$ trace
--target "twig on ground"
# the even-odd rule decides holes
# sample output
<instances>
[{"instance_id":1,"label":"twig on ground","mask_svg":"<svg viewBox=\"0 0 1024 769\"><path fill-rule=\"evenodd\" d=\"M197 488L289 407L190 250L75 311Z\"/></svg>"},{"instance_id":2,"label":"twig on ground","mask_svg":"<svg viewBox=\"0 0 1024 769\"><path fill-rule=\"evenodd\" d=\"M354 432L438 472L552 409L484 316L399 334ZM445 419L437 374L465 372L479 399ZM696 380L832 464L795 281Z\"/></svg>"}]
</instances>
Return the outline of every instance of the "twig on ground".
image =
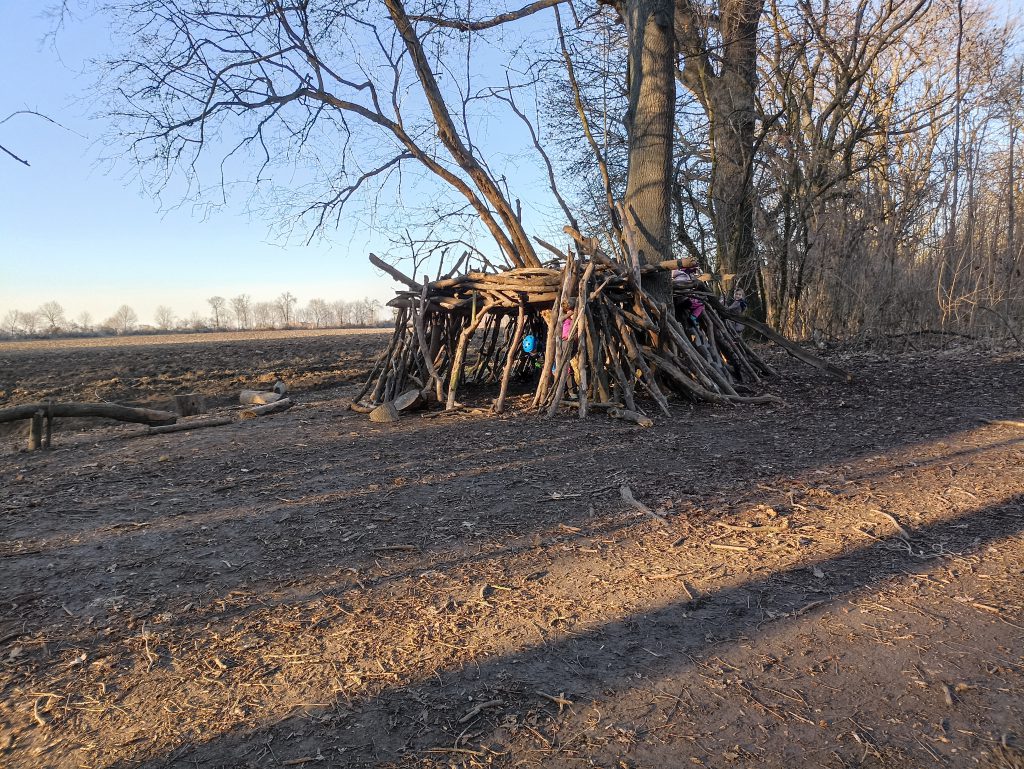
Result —
<instances>
[{"instance_id":1,"label":"twig on ground","mask_svg":"<svg viewBox=\"0 0 1024 769\"><path fill-rule=\"evenodd\" d=\"M464 748L453 747L449 748L430 748L423 752L431 754L456 753L476 756L481 757L486 756L485 752Z\"/></svg>"},{"instance_id":2,"label":"twig on ground","mask_svg":"<svg viewBox=\"0 0 1024 769\"><path fill-rule=\"evenodd\" d=\"M565 693L561 692L556 696L547 694L538 690L536 693L540 696L558 705L559 713L560 715L564 707L571 706L573 702L565 697Z\"/></svg>"},{"instance_id":3,"label":"twig on ground","mask_svg":"<svg viewBox=\"0 0 1024 769\"><path fill-rule=\"evenodd\" d=\"M748 552L753 548L746 546L730 545L711 542L707 545L714 549L724 550L736 552Z\"/></svg>"},{"instance_id":4,"label":"twig on ground","mask_svg":"<svg viewBox=\"0 0 1024 769\"><path fill-rule=\"evenodd\" d=\"M463 724L469 721L478 715L484 710L491 707L495 707L503 704L502 700L492 700L481 703L478 703L459 719L458 723Z\"/></svg>"},{"instance_id":5,"label":"twig on ground","mask_svg":"<svg viewBox=\"0 0 1024 769\"><path fill-rule=\"evenodd\" d=\"M909 533L903 528L895 517L889 513L875 508L874 512L890 521L896 529L900 536L906 539L910 538Z\"/></svg>"},{"instance_id":6,"label":"twig on ground","mask_svg":"<svg viewBox=\"0 0 1024 769\"><path fill-rule=\"evenodd\" d=\"M39 704L41 700L45 699L45 697L40 697L35 700L33 707L33 715L36 722L41 726L45 727L49 723L40 715L39 708Z\"/></svg>"},{"instance_id":7,"label":"twig on ground","mask_svg":"<svg viewBox=\"0 0 1024 769\"><path fill-rule=\"evenodd\" d=\"M629 485L624 484L620 486L620 495L621 499L641 512L657 520L665 525L669 524L668 520L664 517L655 512L642 503L635 499Z\"/></svg>"}]
</instances>

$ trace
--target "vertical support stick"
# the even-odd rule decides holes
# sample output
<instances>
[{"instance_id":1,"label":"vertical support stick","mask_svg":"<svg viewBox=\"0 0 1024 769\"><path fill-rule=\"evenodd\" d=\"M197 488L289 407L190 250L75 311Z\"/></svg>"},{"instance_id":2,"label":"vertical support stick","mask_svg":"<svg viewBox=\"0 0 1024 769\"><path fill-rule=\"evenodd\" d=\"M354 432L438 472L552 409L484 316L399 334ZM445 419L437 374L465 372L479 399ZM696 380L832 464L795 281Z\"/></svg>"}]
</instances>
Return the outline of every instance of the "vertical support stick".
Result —
<instances>
[{"instance_id":1,"label":"vertical support stick","mask_svg":"<svg viewBox=\"0 0 1024 769\"><path fill-rule=\"evenodd\" d=\"M31 420L29 437L28 442L28 451L32 452L37 450L41 447L42 439L44 412L41 409L33 414Z\"/></svg>"},{"instance_id":2,"label":"vertical support stick","mask_svg":"<svg viewBox=\"0 0 1024 769\"><path fill-rule=\"evenodd\" d=\"M570 358L569 352L572 344L579 336L583 318L583 314L577 313L575 317L566 342L566 352L559 361L554 378L554 389L547 413L547 417L553 417L560 405L562 395L565 390ZM595 266L594 262L590 262L580 280L580 285L584 287L588 285Z\"/></svg>"},{"instance_id":3,"label":"vertical support stick","mask_svg":"<svg viewBox=\"0 0 1024 769\"><path fill-rule=\"evenodd\" d=\"M588 383L587 360L587 340L588 324L583 323L580 328L580 335L576 359L578 394L578 412L581 419L586 418L587 414L587 395Z\"/></svg>"},{"instance_id":4,"label":"vertical support stick","mask_svg":"<svg viewBox=\"0 0 1024 769\"><path fill-rule=\"evenodd\" d=\"M507 354L501 381L500 391L494 405L494 414L501 414L513 366L522 339L525 322L525 304L521 301L519 307L514 334Z\"/></svg>"},{"instance_id":5,"label":"vertical support stick","mask_svg":"<svg viewBox=\"0 0 1024 769\"><path fill-rule=\"evenodd\" d=\"M493 304L489 303L482 308L460 334L454 357L452 362L446 406L446 410L450 411L455 408L457 389L460 381L468 343L482 320L487 316Z\"/></svg>"},{"instance_id":6,"label":"vertical support stick","mask_svg":"<svg viewBox=\"0 0 1024 769\"><path fill-rule=\"evenodd\" d=\"M443 383L434 365L430 347L427 342L425 330L425 321L427 313L427 296L428 286L424 285L420 297L419 313L414 304L411 311L417 339L427 372L435 387L435 395L439 404L442 399L442 391Z\"/></svg>"},{"instance_id":7,"label":"vertical support stick","mask_svg":"<svg viewBox=\"0 0 1024 769\"><path fill-rule=\"evenodd\" d=\"M588 309L589 287L588 272L580 282L577 300L576 313L579 321L577 362L576 367L579 406L578 410L580 419L586 418L587 412L588 370L587 372L589 316Z\"/></svg>"},{"instance_id":8,"label":"vertical support stick","mask_svg":"<svg viewBox=\"0 0 1024 769\"><path fill-rule=\"evenodd\" d=\"M561 284L555 301L552 307L548 323L544 362L533 403L534 408L541 409L546 400L546 395L553 378L553 370L557 365L558 360L557 353L560 343L560 336L558 326L558 321L562 302L567 295L567 288L570 284L574 264L573 251L569 250L563 271Z\"/></svg>"}]
</instances>

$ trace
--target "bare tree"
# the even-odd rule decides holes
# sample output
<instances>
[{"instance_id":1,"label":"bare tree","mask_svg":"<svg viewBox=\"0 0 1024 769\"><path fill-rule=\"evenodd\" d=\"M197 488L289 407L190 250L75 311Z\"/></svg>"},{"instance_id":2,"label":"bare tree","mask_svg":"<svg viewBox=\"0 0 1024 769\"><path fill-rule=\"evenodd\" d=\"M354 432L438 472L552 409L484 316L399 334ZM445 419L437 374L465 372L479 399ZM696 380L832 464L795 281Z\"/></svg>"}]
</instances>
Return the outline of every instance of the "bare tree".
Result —
<instances>
[{"instance_id":1,"label":"bare tree","mask_svg":"<svg viewBox=\"0 0 1024 769\"><path fill-rule=\"evenodd\" d=\"M714 226L718 266L727 272L740 274L750 281L759 276L754 249L754 208L753 175L755 145L758 30L765 0L717 0L712 7L690 0L679 0L675 5L675 32L683 56L679 76L681 82L699 101L708 120L712 162L708 201ZM758 287L748 282L753 297L757 302Z\"/></svg>"},{"instance_id":2,"label":"bare tree","mask_svg":"<svg viewBox=\"0 0 1024 769\"><path fill-rule=\"evenodd\" d=\"M37 311L40 317L46 326L48 334L54 334L59 332L66 324L65 312L62 306L56 301L49 301L40 306Z\"/></svg>"},{"instance_id":3,"label":"bare tree","mask_svg":"<svg viewBox=\"0 0 1024 769\"><path fill-rule=\"evenodd\" d=\"M128 333L134 329L138 322L138 317L135 311L129 306L125 304L120 306L110 318L106 321L106 325L113 329L116 333L123 335Z\"/></svg>"},{"instance_id":4,"label":"bare tree","mask_svg":"<svg viewBox=\"0 0 1024 769\"><path fill-rule=\"evenodd\" d=\"M192 311L187 321L184 321L184 326L193 331L202 331L208 328L207 320L197 311Z\"/></svg>"},{"instance_id":5,"label":"bare tree","mask_svg":"<svg viewBox=\"0 0 1024 769\"><path fill-rule=\"evenodd\" d=\"M265 329L273 327L274 319L276 312L274 303L268 302L257 302L252 305L252 327L258 329Z\"/></svg>"},{"instance_id":6,"label":"bare tree","mask_svg":"<svg viewBox=\"0 0 1024 769\"><path fill-rule=\"evenodd\" d=\"M309 321L317 328L324 327L330 323L331 311L329 304L324 300L320 298L314 298L309 301L306 309Z\"/></svg>"},{"instance_id":7,"label":"bare tree","mask_svg":"<svg viewBox=\"0 0 1024 769\"><path fill-rule=\"evenodd\" d=\"M293 320L293 309L298 300L289 292L284 292L275 300L274 305L279 321L282 327L287 328L290 326Z\"/></svg>"},{"instance_id":8,"label":"bare tree","mask_svg":"<svg viewBox=\"0 0 1024 769\"><path fill-rule=\"evenodd\" d=\"M2 325L3 330L10 336L16 336L21 329L21 313L17 310L8 310L3 318Z\"/></svg>"},{"instance_id":9,"label":"bare tree","mask_svg":"<svg viewBox=\"0 0 1024 769\"><path fill-rule=\"evenodd\" d=\"M384 183L412 162L471 207L509 265L537 266L541 263L508 192L507 178L494 173L478 155L467 112L481 97L444 88L439 73L462 62L458 56L447 57L449 30L430 16L410 16L402 0L354 5L334 0L318 3L151 0L129 3L95 1L125 33L123 54L108 62L107 72L117 97L111 111L119 117L118 134L132 136L136 156L159 174L198 167L192 160L212 148L213 137L225 135L220 127L229 123L243 138L225 152L253 151L261 178L281 158L316 158L306 166L325 168L313 197L299 210L319 230L367 185ZM562 0L539 0L521 10L472 24L483 31L554 5ZM332 146L330 154L317 152L318 136ZM136 46L139 35L156 44Z\"/></svg>"},{"instance_id":10,"label":"bare tree","mask_svg":"<svg viewBox=\"0 0 1024 769\"><path fill-rule=\"evenodd\" d=\"M339 327L343 327L351 323L351 303L341 300L337 300L331 304L332 321L335 326Z\"/></svg>"},{"instance_id":11,"label":"bare tree","mask_svg":"<svg viewBox=\"0 0 1024 769\"><path fill-rule=\"evenodd\" d=\"M669 0L621 0L616 5L625 23L628 41L628 61L627 76L628 106L625 119L628 141L628 168L621 224L626 234L627 246L641 264L654 263L671 258L671 195L673 132L675 121L675 62L676 34L673 29L673 1ZM667 273L657 272L645 280L648 289L665 300L670 299L671 284Z\"/></svg>"},{"instance_id":12,"label":"bare tree","mask_svg":"<svg viewBox=\"0 0 1024 769\"><path fill-rule=\"evenodd\" d=\"M82 311L77 318L77 322L80 328L84 332L90 332L92 329L92 314L87 311Z\"/></svg>"},{"instance_id":13,"label":"bare tree","mask_svg":"<svg viewBox=\"0 0 1024 769\"><path fill-rule=\"evenodd\" d=\"M157 325L161 330L168 330L174 327L175 315L171 308L164 305L158 305L155 311L154 318Z\"/></svg>"},{"instance_id":14,"label":"bare tree","mask_svg":"<svg viewBox=\"0 0 1024 769\"><path fill-rule=\"evenodd\" d=\"M40 317L38 311L27 311L19 312L19 323L21 328L26 335L33 336L39 332Z\"/></svg>"},{"instance_id":15,"label":"bare tree","mask_svg":"<svg viewBox=\"0 0 1024 769\"><path fill-rule=\"evenodd\" d=\"M218 296L212 296L207 301L211 308L213 314L212 319L214 328L221 329L221 315L226 305L226 301L224 297Z\"/></svg>"},{"instance_id":16,"label":"bare tree","mask_svg":"<svg viewBox=\"0 0 1024 769\"><path fill-rule=\"evenodd\" d=\"M252 305L251 298L246 294L241 294L231 298L231 308L234 315L237 328L242 329L249 329L252 322L251 316L252 312Z\"/></svg>"},{"instance_id":17,"label":"bare tree","mask_svg":"<svg viewBox=\"0 0 1024 769\"><path fill-rule=\"evenodd\" d=\"M815 0L803 0L794 8L772 0L765 24L771 40L762 55L759 112L772 117L761 125L755 181L759 192L755 209L761 241L764 297L769 320L787 331L800 333L810 316L805 313L806 301L830 303L826 295L835 296L837 315L856 324L861 315L844 302L860 279L849 272L855 262L867 267L863 274L879 284L879 264L855 258L874 239L874 247L887 252L922 234L908 225L921 217L917 200L912 213L894 197L901 183L920 190L929 187L930 168L912 182L909 175L919 173L915 159L931 155L925 133L941 124L947 95L944 89L925 88L911 100L901 96L913 84L928 86L929 39L936 33L922 28L922 4L916 0L900 0L880 5L871 0L845 0L841 7ZM874 302L885 305L887 289L895 285L894 261L889 259L886 278L873 293ZM902 155L902 181L891 160ZM864 205L884 208L869 214L860 210Z\"/></svg>"},{"instance_id":18,"label":"bare tree","mask_svg":"<svg viewBox=\"0 0 1024 769\"><path fill-rule=\"evenodd\" d=\"M352 303L352 322L357 325L362 326L369 326L374 325L377 321L377 314L381 306L379 301L368 298L363 299Z\"/></svg>"}]
</instances>

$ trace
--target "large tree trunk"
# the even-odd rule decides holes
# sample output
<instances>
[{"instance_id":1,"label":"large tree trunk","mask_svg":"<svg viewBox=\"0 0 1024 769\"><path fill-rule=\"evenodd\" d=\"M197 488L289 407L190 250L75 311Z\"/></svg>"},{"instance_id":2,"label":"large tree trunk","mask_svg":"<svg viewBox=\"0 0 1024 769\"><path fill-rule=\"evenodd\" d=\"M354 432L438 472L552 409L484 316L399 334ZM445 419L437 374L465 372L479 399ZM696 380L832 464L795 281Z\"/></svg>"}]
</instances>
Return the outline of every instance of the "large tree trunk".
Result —
<instances>
[{"instance_id":1,"label":"large tree trunk","mask_svg":"<svg viewBox=\"0 0 1024 769\"><path fill-rule=\"evenodd\" d=\"M621 7L629 39L629 104L627 116L628 146L628 164L627 187L623 204L626 225L633 230L633 246L640 264L659 263L672 257L670 236L672 157L675 110L675 40L673 30L674 0L626 0ZM644 278L644 287L657 298L665 301L671 297L671 273L657 271Z\"/></svg>"},{"instance_id":2,"label":"large tree trunk","mask_svg":"<svg viewBox=\"0 0 1024 769\"><path fill-rule=\"evenodd\" d=\"M720 269L736 274L738 281L750 292L755 293L754 311L763 317L763 304L760 300L760 273L755 249L754 230L753 170L757 41L758 23L763 10L763 0L720 0L723 47L721 70L711 89L711 134L713 159L712 168L711 200Z\"/></svg>"},{"instance_id":3,"label":"large tree trunk","mask_svg":"<svg viewBox=\"0 0 1024 769\"><path fill-rule=\"evenodd\" d=\"M681 80L702 104L710 122L712 162L710 201L717 246L718 268L724 272L736 273L738 284L746 288L754 313L763 318L762 283L755 247L754 232L753 162L756 115L755 108L757 31L765 0L719 0L719 23L721 42L713 61L708 52L710 48L701 10L689 0L679 0L675 17L675 30L685 57Z\"/></svg>"}]
</instances>

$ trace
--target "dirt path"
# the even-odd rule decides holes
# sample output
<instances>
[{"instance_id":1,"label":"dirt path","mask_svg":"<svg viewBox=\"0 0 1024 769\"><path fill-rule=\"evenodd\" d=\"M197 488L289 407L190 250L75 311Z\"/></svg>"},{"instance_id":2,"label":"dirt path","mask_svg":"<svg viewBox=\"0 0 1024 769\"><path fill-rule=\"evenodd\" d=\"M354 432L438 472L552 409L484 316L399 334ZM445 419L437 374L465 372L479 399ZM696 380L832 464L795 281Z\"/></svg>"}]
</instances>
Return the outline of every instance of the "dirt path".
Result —
<instances>
[{"instance_id":1,"label":"dirt path","mask_svg":"<svg viewBox=\"0 0 1024 769\"><path fill-rule=\"evenodd\" d=\"M602 420L442 416L379 426L343 409L344 390L321 391L281 416L193 433L126 439L122 428L63 435L55 452L18 455L13 440L0 448L0 567L5 591L0 627L0 764L12 767L514 767L1024 767L1024 428L979 422L981 418L1023 419L1024 359L960 354L847 361L867 375L853 386L835 384L783 360L785 408L686 408L648 430ZM631 509L618 496L624 483L668 524Z\"/></svg>"}]
</instances>

